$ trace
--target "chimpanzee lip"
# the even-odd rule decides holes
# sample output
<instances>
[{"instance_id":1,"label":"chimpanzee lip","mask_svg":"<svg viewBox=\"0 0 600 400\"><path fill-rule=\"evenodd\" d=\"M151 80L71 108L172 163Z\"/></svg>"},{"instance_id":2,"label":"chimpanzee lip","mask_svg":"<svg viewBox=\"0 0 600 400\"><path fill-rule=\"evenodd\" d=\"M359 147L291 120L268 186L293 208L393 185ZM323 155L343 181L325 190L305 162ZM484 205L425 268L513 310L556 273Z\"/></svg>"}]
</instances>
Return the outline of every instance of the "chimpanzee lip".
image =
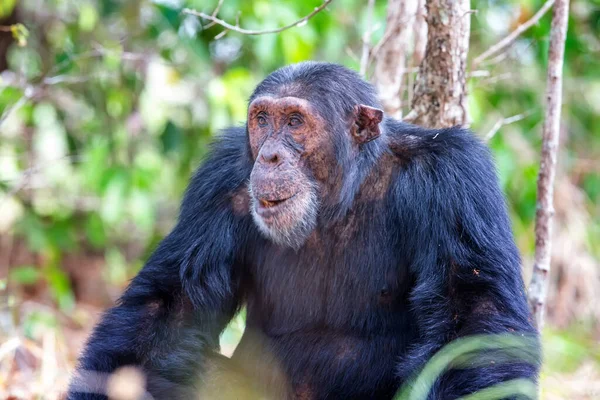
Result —
<instances>
[{"instance_id":1,"label":"chimpanzee lip","mask_svg":"<svg viewBox=\"0 0 600 400\"><path fill-rule=\"evenodd\" d=\"M264 199L258 199L258 207L260 208L267 209L271 209L276 207L291 199L297 195L295 194L292 195L284 198L269 200L262 198Z\"/></svg>"},{"instance_id":2,"label":"chimpanzee lip","mask_svg":"<svg viewBox=\"0 0 600 400\"><path fill-rule=\"evenodd\" d=\"M294 198L297 194L293 195L285 198L274 200L258 199L256 203L256 212L264 219L269 219L274 217L287 207L288 201Z\"/></svg>"}]
</instances>

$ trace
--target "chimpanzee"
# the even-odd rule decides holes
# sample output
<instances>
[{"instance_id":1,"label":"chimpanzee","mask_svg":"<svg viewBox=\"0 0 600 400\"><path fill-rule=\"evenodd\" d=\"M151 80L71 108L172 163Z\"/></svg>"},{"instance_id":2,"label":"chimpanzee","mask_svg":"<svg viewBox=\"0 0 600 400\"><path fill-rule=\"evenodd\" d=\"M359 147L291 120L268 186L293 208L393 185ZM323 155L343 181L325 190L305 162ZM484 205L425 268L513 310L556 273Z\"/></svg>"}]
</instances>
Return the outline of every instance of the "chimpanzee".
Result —
<instances>
[{"instance_id":1,"label":"chimpanzee","mask_svg":"<svg viewBox=\"0 0 600 400\"><path fill-rule=\"evenodd\" d=\"M536 381L539 367L537 332L531 324L520 267L520 259L492 162L485 146L465 128L425 129L384 116L372 86L348 68L328 63L306 62L278 69L259 84L250 98L246 125L224 131L189 184L175 228L160 244L113 309L108 310L89 339L70 389L69 399L103 398L107 377L119 367L133 365L145 372L147 393L158 399L198 398L203 386L226 376L241 379L223 379L224 387L211 398L225 398L225 386L246 380L265 399L391 399L402 384L419 371L436 352L455 339L476 334L512 334L534 338L528 352L535 356L532 361L474 363L444 372L432 386L429 399L453 399L517 377ZM247 311L245 334L231 359L219 355L219 334L244 305Z\"/></svg>"}]
</instances>

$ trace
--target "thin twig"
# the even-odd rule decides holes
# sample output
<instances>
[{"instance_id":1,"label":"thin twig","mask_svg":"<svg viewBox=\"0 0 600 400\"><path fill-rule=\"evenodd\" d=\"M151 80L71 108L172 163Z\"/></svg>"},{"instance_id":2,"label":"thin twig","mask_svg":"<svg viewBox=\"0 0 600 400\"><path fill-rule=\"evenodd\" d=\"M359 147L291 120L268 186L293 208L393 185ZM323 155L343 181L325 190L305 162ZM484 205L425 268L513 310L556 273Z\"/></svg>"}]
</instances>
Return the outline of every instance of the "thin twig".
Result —
<instances>
[{"instance_id":1,"label":"thin twig","mask_svg":"<svg viewBox=\"0 0 600 400\"><path fill-rule=\"evenodd\" d=\"M397 31L393 29L386 29L384 34L376 45L371 49L369 56L368 65L370 65L372 61L378 57L378 54L387 42L393 37L397 35ZM408 16L397 22L400 25L409 23L412 16Z\"/></svg>"},{"instance_id":2,"label":"thin twig","mask_svg":"<svg viewBox=\"0 0 600 400\"><path fill-rule=\"evenodd\" d=\"M18 179L18 181L8 192L4 193L2 198L0 198L0 209L8 199L15 195L29 184L32 176L41 171L52 166L57 163L66 160L76 162L82 161L83 157L79 155L67 155L48 161L40 165L31 166L23 171Z\"/></svg>"},{"instance_id":3,"label":"thin twig","mask_svg":"<svg viewBox=\"0 0 600 400\"><path fill-rule=\"evenodd\" d=\"M521 54L511 54L508 47L501 52L490 59L487 59L484 64L488 68L493 65L498 64L502 62L508 58L517 59ZM534 40L529 40L527 44L519 53L522 53L530 48L534 44Z\"/></svg>"},{"instance_id":4,"label":"thin twig","mask_svg":"<svg viewBox=\"0 0 600 400\"><path fill-rule=\"evenodd\" d=\"M483 81L484 84L490 85L510 78L514 76L514 72L507 72L500 74L491 76Z\"/></svg>"},{"instance_id":5,"label":"thin twig","mask_svg":"<svg viewBox=\"0 0 600 400\"><path fill-rule=\"evenodd\" d=\"M358 55L355 53L353 49L348 46L344 48L344 50L347 55L354 61L358 63L360 62Z\"/></svg>"},{"instance_id":6,"label":"thin twig","mask_svg":"<svg viewBox=\"0 0 600 400\"><path fill-rule=\"evenodd\" d=\"M216 18L224 2L224 0L219 0L217 6L213 12L212 15L213 18ZM207 29L217 24L213 21L204 26L203 29Z\"/></svg>"},{"instance_id":7,"label":"thin twig","mask_svg":"<svg viewBox=\"0 0 600 400\"><path fill-rule=\"evenodd\" d=\"M222 31L214 37L214 40L218 40L225 36L229 31L229 29L225 29Z\"/></svg>"},{"instance_id":8,"label":"thin twig","mask_svg":"<svg viewBox=\"0 0 600 400\"><path fill-rule=\"evenodd\" d=\"M75 76L59 75L42 79L42 80L39 86L34 86L22 81L22 77L11 74L6 76L2 75L2 87L13 87L23 90L23 95L14 103L6 107L5 108L0 116L0 127L5 122L12 113L17 111L30 100L40 95L44 90L47 87L60 84L68 84L85 83L95 76L90 75L86 76ZM102 76L111 76L109 74Z\"/></svg>"},{"instance_id":9,"label":"thin twig","mask_svg":"<svg viewBox=\"0 0 600 400\"><path fill-rule=\"evenodd\" d=\"M533 110L529 110L529 111L505 118L502 118L497 121L492 128L484 137L484 141L488 141L492 139L495 135L503 126L517 122L522 120L533 114Z\"/></svg>"},{"instance_id":10,"label":"thin twig","mask_svg":"<svg viewBox=\"0 0 600 400\"><path fill-rule=\"evenodd\" d=\"M478 56L472 61L472 66L475 66L479 64L484 60L497 52L513 43L522 33L537 23L546 12L551 8L555 1L556 0L548 0L532 18L520 25L508 35L500 41Z\"/></svg>"},{"instance_id":11,"label":"thin twig","mask_svg":"<svg viewBox=\"0 0 600 400\"><path fill-rule=\"evenodd\" d=\"M183 9L182 13L196 16L205 20L211 21L211 23L219 25L228 30L240 33L246 35L258 35L279 33L288 29L305 24L311 18L326 8L333 0L325 0L321 6L315 8L310 14L288 25L279 28L263 30L252 30L243 28L230 24L225 21L220 19L215 16L187 8Z\"/></svg>"},{"instance_id":12,"label":"thin twig","mask_svg":"<svg viewBox=\"0 0 600 400\"><path fill-rule=\"evenodd\" d=\"M371 52L370 51L369 63L374 59L376 58L381 49L393 35L395 32L392 30L386 30L386 31L383 36L380 40L373 48Z\"/></svg>"},{"instance_id":13,"label":"thin twig","mask_svg":"<svg viewBox=\"0 0 600 400\"><path fill-rule=\"evenodd\" d=\"M419 67L417 66L415 67L405 68L402 70L402 74L413 74L419 72Z\"/></svg>"},{"instance_id":14,"label":"thin twig","mask_svg":"<svg viewBox=\"0 0 600 400\"><path fill-rule=\"evenodd\" d=\"M15 103L10 106L6 107L0 117L0 127L13 112L18 110L33 96L34 90L28 86L24 91L24 93Z\"/></svg>"},{"instance_id":15,"label":"thin twig","mask_svg":"<svg viewBox=\"0 0 600 400\"><path fill-rule=\"evenodd\" d=\"M560 130L562 98L563 61L568 23L569 5L569 0L556 0L551 25L546 88L546 113L542 131L542 146L540 166L537 185L537 198L535 228L535 251L533 272L528 294L530 306L536 326L541 330L543 326L551 257L552 223L554 212L553 198Z\"/></svg>"},{"instance_id":16,"label":"thin twig","mask_svg":"<svg viewBox=\"0 0 600 400\"><path fill-rule=\"evenodd\" d=\"M87 82L94 77L90 75L84 76L76 76L60 75L46 78L45 77L42 81L44 85L55 85L63 83L70 84L83 83ZM107 74L106 76L111 76Z\"/></svg>"},{"instance_id":17,"label":"thin twig","mask_svg":"<svg viewBox=\"0 0 600 400\"><path fill-rule=\"evenodd\" d=\"M416 15L413 22L414 40L414 45L410 63L411 66L419 66L424 56L426 48L428 26L426 20L426 0L418 0Z\"/></svg>"},{"instance_id":18,"label":"thin twig","mask_svg":"<svg viewBox=\"0 0 600 400\"><path fill-rule=\"evenodd\" d=\"M473 71L472 71L467 74L468 78L481 78L488 77L492 74L491 73L489 70L475 70Z\"/></svg>"},{"instance_id":19,"label":"thin twig","mask_svg":"<svg viewBox=\"0 0 600 400\"><path fill-rule=\"evenodd\" d=\"M407 97L406 105L407 109L406 112L410 112L410 104L412 104L412 101L414 93L414 89L415 73L407 73L407 91L406 89ZM418 67L415 67L416 71L414 72L418 72ZM406 74L406 70L402 72Z\"/></svg>"},{"instance_id":20,"label":"thin twig","mask_svg":"<svg viewBox=\"0 0 600 400\"><path fill-rule=\"evenodd\" d=\"M373 11L375 0L369 0L367 7L367 27L364 33L363 38L363 43L361 60L360 65L360 73L365 78L369 61L371 35L373 31L371 25L372 23Z\"/></svg>"}]
</instances>

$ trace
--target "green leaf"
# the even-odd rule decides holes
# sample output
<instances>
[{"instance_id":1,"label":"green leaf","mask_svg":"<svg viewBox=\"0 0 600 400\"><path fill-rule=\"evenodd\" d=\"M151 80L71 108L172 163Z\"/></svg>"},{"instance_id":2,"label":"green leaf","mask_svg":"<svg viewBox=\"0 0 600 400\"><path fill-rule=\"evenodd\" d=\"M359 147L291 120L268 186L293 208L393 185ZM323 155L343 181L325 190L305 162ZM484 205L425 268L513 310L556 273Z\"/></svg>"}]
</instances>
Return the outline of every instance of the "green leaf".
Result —
<instances>
[{"instance_id":1,"label":"green leaf","mask_svg":"<svg viewBox=\"0 0 600 400\"><path fill-rule=\"evenodd\" d=\"M165 126L165 128L160 136L160 140L162 145L163 151L165 154L179 150L181 148L183 141L183 137L181 129L170 120L169 120Z\"/></svg>"},{"instance_id":2,"label":"green leaf","mask_svg":"<svg viewBox=\"0 0 600 400\"><path fill-rule=\"evenodd\" d=\"M48 282L51 293L57 302L60 309L64 311L72 310L75 304L75 300L72 291L69 278L63 270L56 266L51 266L46 271L46 278Z\"/></svg>"},{"instance_id":3,"label":"green leaf","mask_svg":"<svg viewBox=\"0 0 600 400\"><path fill-rule=\"evenodd\" d=\"M82 31L92 31L94 28L98 20L98 13L95 7L88 3L81 4L79 19L79 26Z\"/></svg>"},{"instance_id":4,"label":"green leaf","mask_svg":"<svg viewBox=\"0 0 600 400\"><path fill-rule=\"evenodd\" d=\"M107 238L106 234L102 220L98 214L94 212L89 215L86 221L85 226L85 230L86 236L89 241L94 248L100 249L104 247L106 243Z\"/></svg>"},{"instance_id":5,"label":"green leaf","mask_svg":"<svg viewBox=\"0 0 600 400\"><path fill-rule=\"evenodd\" d=\"M531 349L536 349L535 338L510 334L481 334L457 339L449 343L435 354L418 374L404 384L394 400L424 400L428 398L429 393L435 382L448 369L456 368L461 369L467 366L459 364L470 358L485 355L494 357L497 365L518 362L535 363L536 361ZM525 387L521 393L527 394L530 387ZM508 390L519 390L521 386L515 388L510 386ZM506 387L498 390L507 390ZM491 400L498 397L490 397Z\"/></svg>"},{"instance_id":6,"label":"green leaf","mask_svg":"<svg viewBox=\"0 0 600 400\"><path fill-rule=\"evenodd\" d=\"M27 45L27 40L29 35L29 31L28 30L23 24L19 23L16 24L12 25L11 26L11 30L13 37L17 42L17 44L21 47L23 47Z\"/></svg>"},{"instance_id":7,"label":"green leaf","mask_svg":"<svg viewBox=\"0 0 600 400\"><path fill-rule=\"evenodd\" d=\"M536 385L533 381L526 379L514 379L508 381L502 382L469 395L460 398L459 400L498 400L517 397L520 398L523 396L530 399L537 399L537 389Z\"/></svg>"},{"instance_id":8,"label":"green leaf","mask_svg":"<svg viewBox=\"0 0 600 400\"><path fill-rule=\"evenodd\" d=\"M0 18L3 18L10 15L12 12L16 4L16 0L2 0L0 3Z\"/></svg>"},{"instance_id":9,"label":"green leaf","mask_svg":"<svg viewBox=\"0 0 600 400\"><path fill-rule=\"evenodd\" d=\"M110 179L107 185L102 202L101 210L100 212L103 220L111 224L117 223L120 219L124 211L125 200L126 192L128 187L127 176L120 173L117 173Z\"/></svg>"},{"instance_id":10,"label":"green leaf","mask_svg":"<svg viewBox=\"0 0 600 400\"><path fill-rule=\"evenodd\" d=\"M36 267L32 265L23 265L11 269L9 274L10 280L19 284L26 285L32 285L39 281L41 275L40 270Z\"/></svg>"}]
</instances>

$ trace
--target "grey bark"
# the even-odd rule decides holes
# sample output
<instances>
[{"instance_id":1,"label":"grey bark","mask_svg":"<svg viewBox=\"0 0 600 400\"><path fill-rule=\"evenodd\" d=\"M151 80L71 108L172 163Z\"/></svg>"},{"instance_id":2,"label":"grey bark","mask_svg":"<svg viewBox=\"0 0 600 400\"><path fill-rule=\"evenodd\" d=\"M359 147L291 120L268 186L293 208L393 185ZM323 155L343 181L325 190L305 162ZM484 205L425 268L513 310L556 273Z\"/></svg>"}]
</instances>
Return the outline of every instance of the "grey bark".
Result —
<instances>
[{"instance_id":1,"label":"grey bark","mask_svg":"<svg viewBox=\"0 0 600 400\"><path fill-rule=\"evenodd\" d=\"M466 98L466 67L470 30L470 0L426 0L428 33L425 55L420 65L419 72L416 79L411 111L404 120L426 127L443 127L468 124L468 118Z\"/></svg>"},{"instance_id":2,"label":"grey bark","mask_svg":"<svg viewBox=\"0 0 600 400\"><path fill-rule=\"evenodd\" d=\"M542 150L540 168L537 185L538 191L535 230L535 253L533 274L529 289L529 302L538 330L543 327L544 316L551 257L551 248L552 222L554 214L554 182L556 173L557 153L559 142L562 99L562 84L564 49L568 22L569 0L555 0L551 28L546 91L546 113L542 133Z\"/></svg>"}]
</instances>

